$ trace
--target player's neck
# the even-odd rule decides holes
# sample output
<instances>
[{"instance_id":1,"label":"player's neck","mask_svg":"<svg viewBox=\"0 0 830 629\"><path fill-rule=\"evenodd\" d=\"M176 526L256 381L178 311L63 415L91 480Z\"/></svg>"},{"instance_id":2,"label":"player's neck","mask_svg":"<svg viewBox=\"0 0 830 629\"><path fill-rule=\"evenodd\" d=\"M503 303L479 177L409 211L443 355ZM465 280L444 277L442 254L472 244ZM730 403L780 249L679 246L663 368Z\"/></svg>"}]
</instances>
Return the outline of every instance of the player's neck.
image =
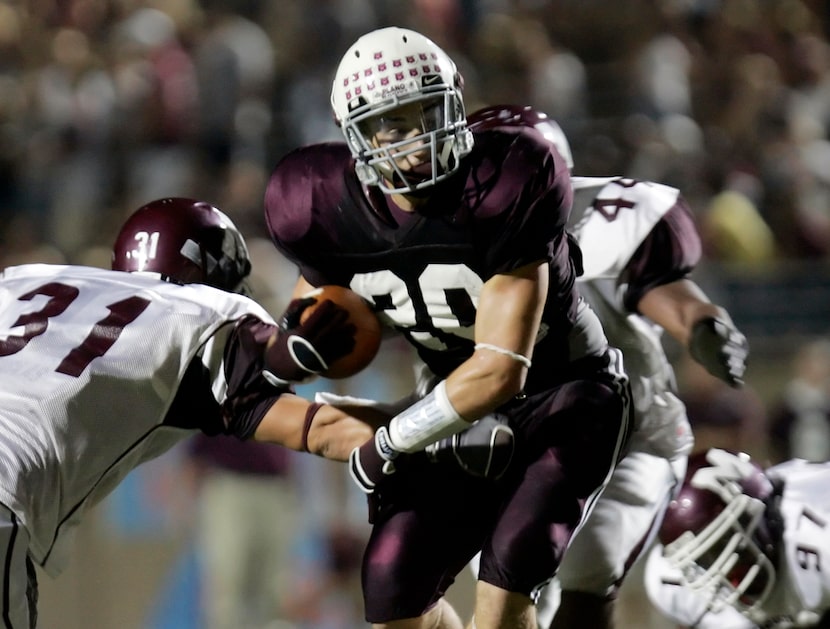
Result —
<instances>
[{"instance_id":1,"label":"player's neck","mask_svg":"<svg viewBox=\"0 0 830 629\"><path fill-rule=\"evenodd\" d=\"M402 195L390 195L386 197L386 205L389 212L394 221L400 226L408 225L417 215L416 206L406 197Z\"/></svg>"}]
</instances>

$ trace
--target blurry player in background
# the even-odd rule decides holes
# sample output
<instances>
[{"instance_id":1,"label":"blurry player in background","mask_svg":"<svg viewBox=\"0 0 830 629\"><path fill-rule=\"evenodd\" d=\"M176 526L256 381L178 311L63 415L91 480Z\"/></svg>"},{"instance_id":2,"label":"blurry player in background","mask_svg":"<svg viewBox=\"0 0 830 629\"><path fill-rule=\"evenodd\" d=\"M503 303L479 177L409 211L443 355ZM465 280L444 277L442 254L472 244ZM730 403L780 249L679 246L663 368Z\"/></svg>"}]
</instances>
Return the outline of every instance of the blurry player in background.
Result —
<instances>
[{"instance_id":1,"label":"blurry player in background","mask_svg":"<svg viewBox=\"0 0 830 629\"><path fill-rule=\"evenodd\" d=\"M764 470L746 454L712 449L691 456L684 485L668 508L659 536L665 546L655 545L648 557L645 574L647 591L654 605L672 620L684 627L703 629L782 629L794 627L830 628L830 577L826 568L830 549L830 463L811 463L796 458Z\"/></svg>"},{"instance_id":2,"label":"blurry player in background","mask_svg":"<svg viewBox=\"0 0 830 629\"><path fill-rule=\"evenodd\" d=\"M568 224L582 251L584 272L578 279L579 291L598 315L611 344L622 349L634 396L635 424L627 451L586 522L571 543L558 571L558 583L544 590L539 602L539 622L542 627L611 627L614 597L627 571L652 539L665 508L683 476L693 439L683 404L676 396L673 372L661 343L662 329L675 338L711 373L734 387L742 384L748 345L725 311L711 302L689 276L701 257L701 244L688 207L677 189L655 183L612 177L572 177L574 201ZM556 122L526 106L494 106L476 112L467 117L471 130L500 128L504 133L516 133L515 128L533 128L557 148L572 169L572 154L566 138ZM557 601L557 585L562 585L561 601Z\"/></svg>"},{"instance_id":3,"label":"blurry player in background","mask_svg":"<svg viewBox=\"0 0 830 629\"><path fill-rule=\"evenodd\" d=\"M270 442L340 460L373 436L373 428L336 410L292 396L286 382L305 378L314 365L296 363L285 338L297 334L326 361L348 353L354 330L337 322L346 314L330 301L323 302L302 326L295 323L308 300L294 301L295 318L279 327L262 308L239 293L251 268L245 243L229 219L212 205L187 199L161 199L138 209L125 223L114 246L113 271L87 267L34 264L6 268L0 276L0 458L0 545L3 564L3 627L25 629L36 626L37 583L34 563L56 577L64 566L71 534L88 509L111 491L137 465L158 456L195 431Z\"/></svg>"},{"instance_id":4,"label":"blurry player in background","mask_svg":"<svg viewBox=\"0 0 830 629\"><path fill-rule=\"evenodd\" d=\"M407 29L385 28L362 36L345 54L336 72L331 103L347 142L316 144L295 150L282 159L271 175L265 199L266 217L275 245L301 268L296 296L321 283L347 286L374 303L384 324L404 335L440 382L420 401L396 415L375 445L356 449L350 463L355 480L372 498L374 525L363 563L363 590L367 619L378 627L456 629L462 622L442 596L478 549L483 549L475 607L477 629L523 629L537 626L530 593L554 573L569 538L618 458L626 433L629 389L615 350L609 347L597 318L575 291L576 254L564 231L572 195L568 167L553 147L533 132L472 134L466 127L460 77L452 60L430 40ZM411 452L459 431L496 410L516 433L515 455L509 470L499 480L478 479L451 465L398 465L400 451Z\"/></svg>"}]
</instances>

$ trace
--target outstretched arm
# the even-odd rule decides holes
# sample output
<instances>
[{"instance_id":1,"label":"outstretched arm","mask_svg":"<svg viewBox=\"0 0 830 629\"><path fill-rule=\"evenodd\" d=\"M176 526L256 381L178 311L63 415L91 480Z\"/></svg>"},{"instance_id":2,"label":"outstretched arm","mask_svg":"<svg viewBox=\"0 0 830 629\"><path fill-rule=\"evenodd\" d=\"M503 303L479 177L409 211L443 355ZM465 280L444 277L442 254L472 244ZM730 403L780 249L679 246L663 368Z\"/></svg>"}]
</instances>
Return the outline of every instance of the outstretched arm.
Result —
<instances>
[{"instance_id":1,"label":"outstretched arm","mask_svg":"<svg viewBox=\"0 0 830 629\"><path fill-rule=\"evenodd\" d=\"M256 440L276 443L297 451L307 451L313 454L338 461L347 461L352 450L373 438L376 423L387 419L378 414L374 415L364 409L353 409L354 414L360 414L362 418L351 414L344 409L338 409L328 405L319 405L292 394L282 394L267 412L253 435Z\"/></svg>"},{"instance_id":2,"label":"outstretched arm","mask_svg":"<svg viewBox=\"0 0 830 629\"><path fill-rule=\"evenodd\" d=\"M701 288L690 279L682 279L677 281L655 287L644 294L638 304L639 312L663 328L670 335L685 347L689 346L693 326L699 321L707 317L720 317L729 318L725 310L712 303Z\"/></svg>"},{"instance_id":3,"label":"outstretched arm","mask_svg":"<svg viewBox=\"0 0 830 629\"><path fill-rule=\"evenodd\" d=\"M689 350L693 358L702 365L713 375L734 387L742 387L749 347L746 338L735 326L726 310L710 302L702 290L692 280L684 279L650 289L639 301L639 311L662 327L673 337Z\"/></svg>"},{"instance_id":4,"label":"outstretched arm","mask_svg":"<svg viewBox=\"0 0 830 629\"><path fill-rule=\"evenodd\" d=\"M648 317L689 350L693 358L700 363L713 375L733 386L742 386L749 346L744 336L735 326L726 310L710 301L702 289L688 277L700 259L701 249L699 238L690 211L681 198L676 205L657 223L630 260L623 274L627 287L625 302L628 308Z\"/></svg>"}]
</instances>

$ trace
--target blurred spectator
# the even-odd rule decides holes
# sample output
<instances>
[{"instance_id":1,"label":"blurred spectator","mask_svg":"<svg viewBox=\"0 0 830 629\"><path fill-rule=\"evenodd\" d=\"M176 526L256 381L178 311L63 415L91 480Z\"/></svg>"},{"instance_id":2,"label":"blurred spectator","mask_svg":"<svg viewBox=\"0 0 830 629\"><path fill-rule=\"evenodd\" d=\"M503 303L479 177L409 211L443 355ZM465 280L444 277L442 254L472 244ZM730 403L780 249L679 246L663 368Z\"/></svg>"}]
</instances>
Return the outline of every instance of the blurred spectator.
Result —
<instances>
[{"instance_id":1,"label":"blurred spectator","mask_svg":"<svg viewBox=\"0 0 830 629\"><path fill-rule=\"evenodd\" d=\"M526 19L516 22L516 36L518 51L523 61L528 79L528 88L527 103L555 119L572 142L577 141L584 130L588 111L588 95L587 72L584 62L573 52L557 42L538 20Z\"/></svg>"},{"instance_id":2,"label":"blurred spectator","mask_svg":"<svg viewBox=\"0 0 830 629\"><path fill-rule=\"evenodd\" d=\"M20 163L22 162L25 148L25 132L24 128L26 104L23 67L24 55L23 18L19 9L3 2L0 6L0 217L7 213L8 207L18 203L20 199Z\"/></svg>"},{"instance_id":3,"label":"blurred spectator","mask_svg":"<svg viewBox=\"0 0 830 629\"><path fill-rule=\"evenodd\" d=\"M683 41L671 32L660 31L651 38L637 55L635 70L636 102L643 112L657 120L667 115L676 114L688 115L692 113L691 104L692 95L691 78L692 59L689 51Z\"/></svg>"},{"instance_id":4,"label":"blurred spectator","mask_svg":"<svg viewBox=\"0 0 830 629\"><path fill-rule=\"evenodd\" d=\"M770 435L774 461L783 461L792 458L802 458L810 461L821 462L830 460L830 340L823 338L806 343L798 349L791 363L790 377L780 397L772 407L770 421Z\"/></svg>"},{"instance_id":5,"label":"blurred spectator","mask_svg":"<svg viewBox=\"0 0 830 629\"><path fill-rule=\"evenodd\" d=\"M794 38L790 47L787 77L790 88L789 103L792 118L815 127L815 136L826 138L830 125L830 44L824 39L814 33L801 33Z\"/></svg>"},{"instance_id":6,"label":"blurred spectator","mask_svg":"<svg viewBox=\"0 0 830 629\"><path fill-rule=\"evenodd\" d=\"M528 103L530 95L530 79L526 62L523 54L522 27L523 22L516 16L508 12L494 12L483 15L470 40L470 56L475 69L475 76L471 77L474 87L471 100L466 93L466 73L465 77L465 104L471 112L484 104L514 103Z\"/></svg>"},{"instance_id":7,"label":"blurred spectator","mask_svg":"<svg viewBox=\"0 0 830 629\"><path fill-rule=\"evenodd\" d=\"M706 254L713 259L758 264L771 261L776 253L775 236L750 199L739 190L724 190L712 197L702 217L701 230L705 243Z\"/></svg>"},{"instance_id":8,"label":"blurred spectator","mask_svg":"<svg viewBox=\"0 0 830 629\"><path fill-rule=\"evenodd\" d=\"M265 629L282 617L282 598L291 585L291 561L292 547L298 528L298 501L291 473L291 458L287 450L271 444L241 441L232 437L196 437L191 442L189 452L197 482L197 548L202 567L202 607L205 629Z\"/></svg>"},{"instance_id":9,"label":"blurred spectator","mask_svg":"<svg viewBox=\"0 0 830 629\"><path fill-rule=\"evenodd\" d=\"M180 40L173 19L161 10L152 8L141 8L128 15L113 27L114 74L119 112L119 138L126 181L126 206L136 207L151 199L167 196L194 196L195 159L194 144L198 118L198 82L192 56Z\"/></svg>"},{"instance_id":10,"label":"blurred spectator","mask_svg":"<svg viewBox=\"0 0 830 629\"><path fill-rule=\"evenodd\" d=\"M221 181L231 163L240 160L265 165L267 140L272 124L270 102L276 70L276 53L273 43L264 29L257 23L220 2L210 1L206 5L204 25L195 46L194 57L199 87L199 145L203 168L201 187L214 186Z\"/></svg>"},{"instance_id":11,"label":"blurred spectator","mask_svg":"<svg viewBox=\"0 0 830 629\"><path fill-rule=\"evenodd\" d=\"M25 184L24 199L37 207L53 209L45 222L46 235L53 244L69 255L83 247L89 238L88 227L102 212L113 190L115 172L111 158L116 121L115 117L116 97L115 87L104 60L97 56L89 39L82 31L71 28L58 28L51 38L51 60L35 73L31 87L29 116L33 127L23 173Z\"/></svg>"},{"instance_id":12,"label":"blurred spectator","mask_svg":"<svg viewBox=\"0 0 830 629\"><path fill-rule=\"evenodd\" d=\"M343 526L335 526L321 533L319 539L309 538L313 543L308 548L308 555L295 573L296 577L291 588L284 593L287 616L297 629L357 629L370 626L363 619L363 609L360 585L360 567L363 549L367 539L365 533Z\"/></svg>"},{"instance_id":13,"label":"blurred spectator","mask_svg":"<svg viewBox=\"0 0 830 629\"><path fill-rule=\"evenodd\" d=\"M0 269L7 266L31 263L43 263L62 264L67 262L66 258L59 249L43 238L42 230L39 229L31 215L18 213L8 218L10 219L2 225L0 233Z\"/></svg>"}]
</instances>

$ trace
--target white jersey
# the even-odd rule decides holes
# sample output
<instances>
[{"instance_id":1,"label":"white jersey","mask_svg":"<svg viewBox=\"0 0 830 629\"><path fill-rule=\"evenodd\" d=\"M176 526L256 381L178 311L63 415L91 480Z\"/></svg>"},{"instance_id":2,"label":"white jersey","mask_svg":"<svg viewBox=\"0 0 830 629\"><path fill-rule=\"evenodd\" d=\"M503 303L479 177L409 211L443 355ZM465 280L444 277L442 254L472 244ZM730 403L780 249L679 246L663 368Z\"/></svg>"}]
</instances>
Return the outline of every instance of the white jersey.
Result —
<instances>
[{"instance_id":1,"label":"white jersey","mask_svg":"<svg viewBox=\"0 0 830 629\"><path fill-rule=\"evenodd\" d=\"M233 328L231 324L249 314L272 324L270 316L252 300L201 285L178 286L146 276L82 267L39 265L6 268L0 280L0 501L15 513L29 532L31 557L55 576L64 565L67 536L90 506L107 494L136 466L161 454L192 431L162 425L189 363L199 355L211 379L214 399L221 404L227 387L222 366L224 340Z\"/></svg>"},{"instance_id":2,"label":"white jersey","mask_svg":"<svg viewBox=\"0 0 830 629\"><path fill-rule=\"evenodd\" d=\"M537 615L540 626L548 626L558 606L557 584L566 590L592 593L602 597L613 594L639 552L648 546L659 525L665 508L686 472L686 457L694 443L684 406L674 393L674 374L662 346L660 329L640 315L630 313L622 302L626 288L621 282L633 256L665 215L677 205L680 198L678 189L654 183L618 178L572 177L574 197L568 228L582 250L584 273L578 279L580 292L600 319L610 344L622 350L632 389L635 422L627 453L615 468L607 485L565 553L557 575L559 583L543 589L537 602Z\"/></svg>"},{"instance_id":3,"label":"white jersey","mask_svg":"<svg viewBox=\"0 0 830 629\"><path fill-rule=\"evenodd\" d=\"M635 432L632 436L633 446L669 458L688 454L694 443L683 405L674 393L675 387L674 374L662 346L660 329L645 318L627 311L622 299L625 288L621 283L621 275L634 254L664 215L678 203L679 191L675 188L655 183L619 178L573 177L574 201L568 228L578 242L583 254L584 274L578 278L580 292L599 317L611 345L623 350L626 371L630 377L635 408Z\"/></svg>"},{"instance_id":4,"label":"white jersey","mask_svg":"<svg viewBox=\"0 0 830 629\"><path fill-rule=\"evenodd\" d=\"M830 482L830 463L811 463L801 460L793 460L767 469L767 475L785 482L780 507L784 523L784 534L779 556L774 589L761 609L767 618L758 620L771 627L795 627L815 625L823 614L830 609L830 571L826 570L830 562L830 493L826 490ZM647 563L645 576L647 592L654 605L670 618L681 624L706 629L748 629L759 626L730 607L717 616L706 610L706 605L695 592L678 584L678 574L662 556L661 546L652 550Z\"/></svg>"}]
</instances>

